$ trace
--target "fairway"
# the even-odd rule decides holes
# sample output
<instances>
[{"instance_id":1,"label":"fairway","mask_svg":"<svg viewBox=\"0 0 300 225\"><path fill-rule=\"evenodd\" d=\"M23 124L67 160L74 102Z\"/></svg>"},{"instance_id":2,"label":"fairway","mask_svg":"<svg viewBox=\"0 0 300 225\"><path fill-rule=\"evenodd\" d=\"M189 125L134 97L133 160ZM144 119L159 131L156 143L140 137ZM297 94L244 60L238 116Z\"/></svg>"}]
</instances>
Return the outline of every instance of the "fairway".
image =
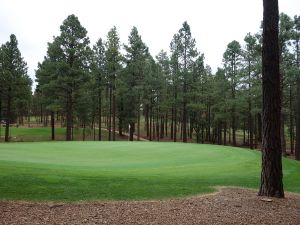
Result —
<instances>
[{"instance_id":1,"label":"fairway","mask_svg":"<svg viewBox=\"0 0 300 225\"><path fill-rule=\"evenodd\" d=\"M195 195L214 191L216 186L234 186L258 188L260 177L260 169L261 157L260 152L224 146L174 143L128 142L44 142L40 143L13 143L0 145L0 199L73 201L84 200L111 199L117 200L126 199L160 199ZM292 160L283 159L285 191L300 192L300 163Z\"/></svg>"}]
</instances>

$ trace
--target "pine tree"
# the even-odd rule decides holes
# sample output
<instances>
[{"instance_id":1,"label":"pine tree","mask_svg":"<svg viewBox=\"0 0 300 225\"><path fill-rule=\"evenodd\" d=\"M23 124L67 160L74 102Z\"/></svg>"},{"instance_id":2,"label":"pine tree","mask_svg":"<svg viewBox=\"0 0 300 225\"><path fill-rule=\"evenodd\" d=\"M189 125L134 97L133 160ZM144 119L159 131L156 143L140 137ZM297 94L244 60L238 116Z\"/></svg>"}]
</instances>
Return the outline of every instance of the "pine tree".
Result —
<instances>
[{"instance_id":1,"label":"pine tree","mask_svg":"<svg viewBox=\"0 0 300 225\"><path fill-rule=\"evenodd\" d=\"M246 45L245 46L245 50L243 51L243 55L245 66L245 74L247 74L245 78L248 88L248 100L247 98L248 104L248 118L249 140L249 145L250 149L254 149L254 142L253 144L254 138L254 128L253 109L254 83L253 81L255 78L257 67L256 62L257 64L257 59L260 53L259 43L258 45L257 41L258 41L256 36L249 33L248 33L244 39Z\"/></svg>"},{"instance_id":2,"label":"pine tree","mask_svg":"<svg viewBox=\"0 0 300 225\"><path fill-rule=\"evenodd\" d=\"M293 39L293 43L295 55L295 69L296 85L296 108L295 112L296 118L296 139L295 154L295 158L296 160L300 160L300 16L295 16L294 19L294 25L292 37Z\"/></svg>"},{"instance_id":3,"label":"pine tree","mask_svg":"<svg viewBox=\"0 0 300 225\"><path fill-rule=\"evenodd\" d=\"M178 99L178 94L180 85L179 72L180 74L179 67L179 45L180 47L179 39L179 35L175 34L170 44L171 57L170 60L171 80L172 91L173 95L172 108L171 131L171 137L175 143L177 140L177 125L178 121L177 118L178 108L178 104L179 100Z\"/></svg>"},{"instance_id":4,"label":"pine tree","mask_svg":"<svg viewBox=\"0 0 300 225\"><path fill-rule=\"evenodd\" d=\"M278 24L279 19L278 6L278 0L263 0L264 7L263 34L263 79L263 118L262 116L263 124L262 163L261 183L259 195L265 196L284 197L282 178L282 171L281 146L280 131L281 108L280 93L280 80L279 57Z\"/></svg>"},{"instance_id":5,"label":"pine tree","mask_svg":"<svg viewBox=\"0 0 300 225\"><path fill-rule=\"evenodd\" d=\"M5 142L9 142L9 133L10 123L15 120L14 115L16 112L16 105L17 101L24 99L28 102L28 98L31 98L31 85L32 81L27 74L27 65L23 58L22 58L20 50L18 48L18 42L15 35L12 34L9 41L5 44L1 46L1 71L2 71L1 78L1 96L0 96L3 101L2 105L4 106L5 110L6 123L5 130Z\"/></svg>"},{"instance_id":6,"label":"pine tree","mask_svg":"<svg viewBox=\"0 0 300 225\"><path fill-rule=\"evenodd\" d=\"M236 96L237 88L239 80L239 72L241 60L241 47L240 43L236 41L231 41L233 42L229 43L223 57L226 76L229 81L230 81L231 97L231 118L232 138L232 142L233 146L236 146L236 140L237 120L237 110L236 103L237 105Z\"/></svg>"},{"instance_id":7,"label":"pine tree","mask_svg":"<svg viewBox=\"0 0 300 225\"><path fill-rule=\"evenodd\" d=\"M125 98L124 99L124 109L126 116L127 121L126 121L129 125L129 129L130 141L133 141L133 136L135 129L135 125L137 121L139 123L140 116L141 94L141 89L143 86L145 63L148 56L148 49L142 40L140 36L136 27L133 27L129 36L128 40L129 44L124 46L126 51L125 58L125 63L126 65L124 77L124 83L127 89ZM139 124L137 129L139 130ZM139 131L138 135L139 137Z\"/></svg>"},{"instance_id":8,"label":"pine tree","mask_svg":"<svg viewBox=\"0 0 300 225\"><path fill-rule=\"evenodd\" d=\"M182 106L182 138L183 142L187 142L187 129L188 113L187 109L188 99L188 87L191 81L191 75L194 62L197 55L197 51L195 47L196 43L194 38L192 38L190 27L187 23L188 22L184 22L182 28L179 30L178 35L179 41L178 54L180 73L182 84L183 97Z\"/></svg>"},{"instance_id":9,"label":"pine tree","mask_svg":"<svg viewBox=\"0 0 300 225\"><path fill-rule=\"evenodd\" d=\"M113 27L108 33L107 38L105 55L106 59L106 70L108 78L109 92L109 122L108 126L109 136L109 140L111 140L115 141L116 127L116 82L117 76L121 67L120 64L121 59L121 55L119 51L120 47L119 38L116 27Z\"/></svg>"},{"instance_id":10,"label":"pine tree","mask_svg":"<svg viewBox=\"0 0 300 225\"><path fill-rule=\"evenodd\" d=\"M98 111L98 125L99 123L98 139L100 142L101 138L101 129L102 109L102 92L105 81L105 52L105 46L101 38L100 38L93 47L93 61L91 66L92 68L92 78L94 86L94 92L95 92L94 96L96 96L96 103Z\"/></svg>"},{"instance_id":11,"label":"pine tree","mask_svg":"<svg viewBox=\"0 0 300 225\"><path fill-rule=\"evenodd\" d=\"M49 58L50 67L54 68L55 72L51 78L51 82L56 89L59 102L64 109L66 116L66 140L68 141L72 140L72 133L74 114L74 107L77 101L76 97L80 92L84 91L85 85L89 81L88 68L90 63L91 51L89 47L89 40L86 29L81 25L78 19L75 15L71 15L66 18L60 28L61 33L58 37L54 37L54 41L48 45L47 59Z\"/></svg>"}]
</instances>

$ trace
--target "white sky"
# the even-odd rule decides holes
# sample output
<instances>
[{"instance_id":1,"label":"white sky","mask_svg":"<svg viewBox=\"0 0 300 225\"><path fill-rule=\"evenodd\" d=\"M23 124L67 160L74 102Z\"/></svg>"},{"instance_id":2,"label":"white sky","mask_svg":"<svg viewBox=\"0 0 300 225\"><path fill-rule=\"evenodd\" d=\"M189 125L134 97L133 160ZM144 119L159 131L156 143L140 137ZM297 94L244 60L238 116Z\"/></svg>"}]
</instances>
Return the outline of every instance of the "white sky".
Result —
<instances>
[{"instance_id":1,"label":"white sky","mask_svg":"<svg viewBox=\"0 0 300 225\"><path fill-rule=\"evenodd\" d=\"M71 14L77 15L81 23L87 29L92 45L100 37L106 39L107 32L115 25L120 35L121 42L126 43L132 26L136 26L144 41L149 48L153 57L162 49L169 51L169 45L174 34L178 32L185 20L189 23L193 37L196 39L198 50L205 54L205 63L211 66L214 72L221 65L222 57L228 43L235 39L242 43L247 32L256 33L259 29L263 11L262 6L262 0L138 0L21 0L0 0L0 45L9 40L9 35L14 33L17 37L22 55L28 64L30 76L34 79L35 70L38 62L43 60L47 49L47 42L51 42L54 36L59 35L59 28L65 18ZM300 0L279 0L280 11L292 16L300 14Z\"/></svg>"}]
</instances>

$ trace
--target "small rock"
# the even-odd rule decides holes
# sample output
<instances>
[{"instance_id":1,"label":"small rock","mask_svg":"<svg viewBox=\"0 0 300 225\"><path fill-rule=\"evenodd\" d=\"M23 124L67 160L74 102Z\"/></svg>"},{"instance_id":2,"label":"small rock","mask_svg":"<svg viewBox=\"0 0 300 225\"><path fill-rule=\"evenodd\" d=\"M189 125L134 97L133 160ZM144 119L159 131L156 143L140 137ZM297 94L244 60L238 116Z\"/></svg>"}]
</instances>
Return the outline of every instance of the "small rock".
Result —
<instances>
[{"instance_id":1,"label":"small rock","mask_svg":"<svg viewBox=\"0 0 300 225\"><path fill-rule=\"evenodd\" d=\"M261 201L270 202L274 201L273 200L268 198L262 198Z\"/></svg>"}]
</instances>

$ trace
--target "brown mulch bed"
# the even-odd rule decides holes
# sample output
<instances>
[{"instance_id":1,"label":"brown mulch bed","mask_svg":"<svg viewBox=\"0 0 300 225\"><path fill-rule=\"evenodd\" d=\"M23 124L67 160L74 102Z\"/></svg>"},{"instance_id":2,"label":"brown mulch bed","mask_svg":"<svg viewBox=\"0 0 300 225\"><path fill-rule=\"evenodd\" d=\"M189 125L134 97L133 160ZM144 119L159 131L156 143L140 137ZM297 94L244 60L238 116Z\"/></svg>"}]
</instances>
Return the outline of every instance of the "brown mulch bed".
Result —
<instances>
[{"instance_id":1,"label":"brown mulch bed","mask_svg":"<svg viewBox=\"0 0 300 225\"><path fill-rule=\"evenodd\" d=\"M300 195L292 194L286 194L286 199L267 199L257 196L254 190L231 188L223 188L219 193L182 199L154 201L106 201L75 203L41 203L10 201L0 201L0 225L27 224L33 225L38 224L104 224L156 224L166 225L169 224L242 224L282 224L286 225L291 224L300 225Z\"/></svg>"}]
</instances>

